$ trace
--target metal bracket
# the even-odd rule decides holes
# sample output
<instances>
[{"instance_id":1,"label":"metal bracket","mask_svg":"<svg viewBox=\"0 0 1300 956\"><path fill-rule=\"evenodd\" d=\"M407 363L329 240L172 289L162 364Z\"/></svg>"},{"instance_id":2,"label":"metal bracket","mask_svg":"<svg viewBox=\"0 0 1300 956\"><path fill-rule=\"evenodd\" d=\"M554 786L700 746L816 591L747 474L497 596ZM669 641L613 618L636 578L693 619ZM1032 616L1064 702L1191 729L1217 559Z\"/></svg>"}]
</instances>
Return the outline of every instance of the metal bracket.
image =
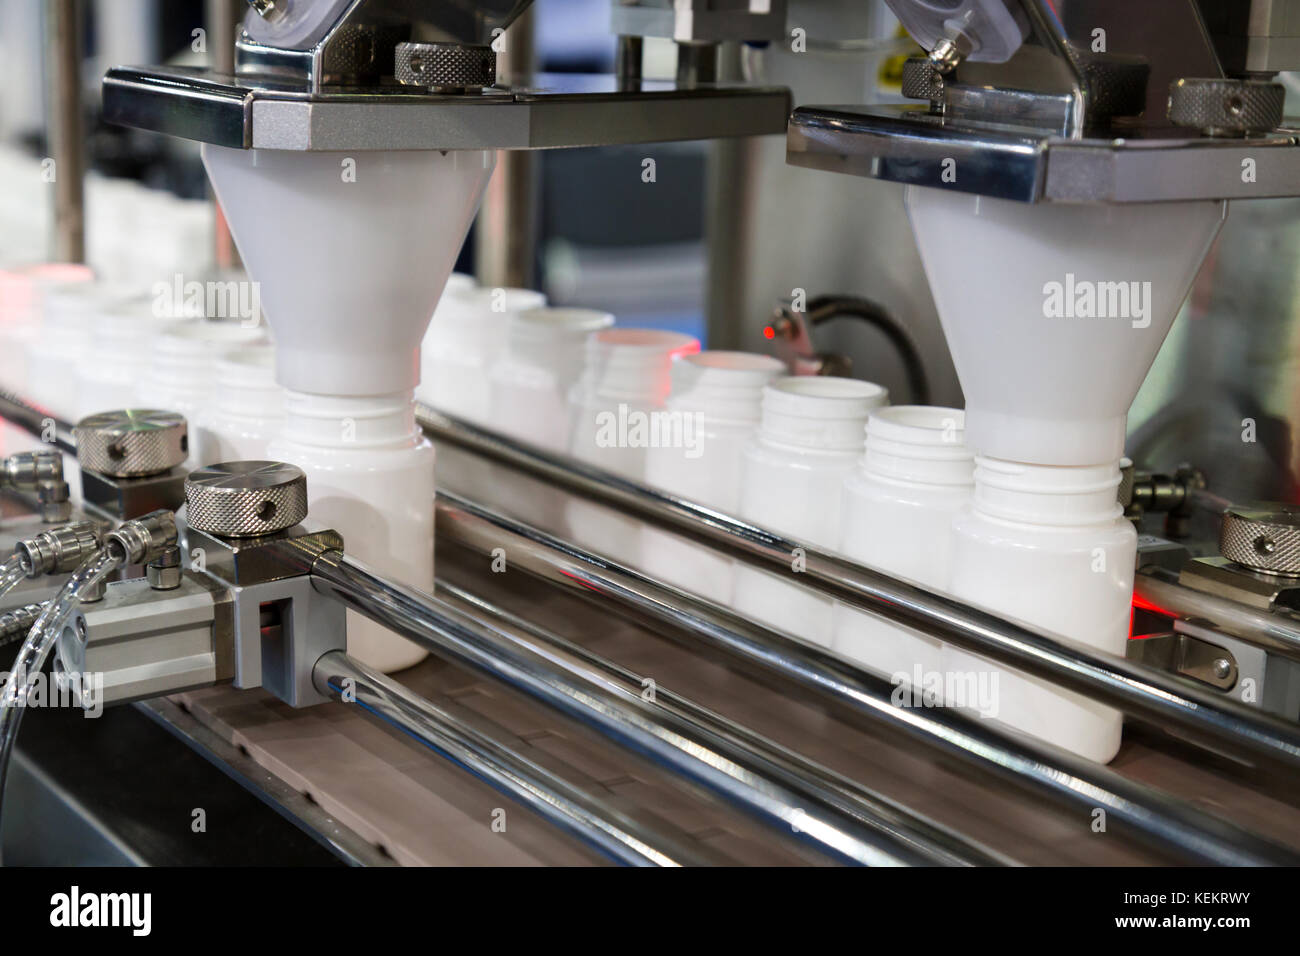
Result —
<instances>
[{"instance_id":1,"label":"metal bracket","mask_svg":"<svg viewBox=\"0 0 1300 956\"><path fill-rule=\"evenodd\" d=\"M788 89L721 84L680 87L676 83L644 81L636 91L620 90L614 76L548 75L535 77L532 85L467 94L436 94L408 86L356 89L341 87L315 93L301 81L237 77L178 67L121 67L110 70L103 81L103 117L110 122L227 147L297 150L538 149L783 134L791 104Z\"/></svg>"}]
</instances>

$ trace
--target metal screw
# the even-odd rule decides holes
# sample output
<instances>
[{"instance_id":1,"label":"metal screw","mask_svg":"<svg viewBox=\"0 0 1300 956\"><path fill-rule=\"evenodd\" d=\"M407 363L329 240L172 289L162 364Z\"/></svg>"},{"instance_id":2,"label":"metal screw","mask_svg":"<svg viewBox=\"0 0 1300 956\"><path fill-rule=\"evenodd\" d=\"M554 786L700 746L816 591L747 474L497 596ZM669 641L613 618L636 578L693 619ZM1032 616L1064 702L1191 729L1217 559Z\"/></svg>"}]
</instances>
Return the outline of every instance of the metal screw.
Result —
<instances>
[{"instance_id":1,"label":"metal screw","mask_svg":"<svg viewBox=\"0 0 1300 956\"><path fill-rule=\"evenodd\" d=\"M1212 667L1215 677L1221 680L1226 680L1232 672L1232 664L1227 659L1219 658L1213 662Z\"/></svg>"},{"instance_id":2,"label":"metal screw","mask_svg":"<svg viewBox=\"0 0 1300 956\"><path fill-rule=\"evenodd\" d=\"M179 547L170 547L146 566L146 577L151 588L155 590L171 590L180 586L181 580L181 560Z\"/></svg>"}]
</instances>

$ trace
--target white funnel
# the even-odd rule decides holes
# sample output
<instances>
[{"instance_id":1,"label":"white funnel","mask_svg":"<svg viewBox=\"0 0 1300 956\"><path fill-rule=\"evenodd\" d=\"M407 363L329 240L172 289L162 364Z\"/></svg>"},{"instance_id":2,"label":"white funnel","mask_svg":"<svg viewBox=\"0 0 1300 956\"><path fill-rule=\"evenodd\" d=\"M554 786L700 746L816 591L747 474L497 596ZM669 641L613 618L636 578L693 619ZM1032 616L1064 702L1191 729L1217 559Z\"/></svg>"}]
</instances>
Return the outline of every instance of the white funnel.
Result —
<instances>
[{"instance_id":1,"label":"white funnel","mask_svg":"<svg viewBox=\"0 0 1300 956\"><path fill-rule=\"evenodd\" d=\"M419 345L470 226L494 166L495 154L489 151L449 151L312 152L235 149L203 145L202 159L251 279L258 283L262 306L277 343L277 380L292 391L333 395L380 395L413 389L419 381Z\"/></svg>"},{"instance_id":2,"label":"white funnel","mask_svg":"<svg viewBox=\"0 0 1300 956\"><path fill-rule=\"evenodd\" d=\"M1005 460L1052 465L1085 465L1115 462L1123 453L1127 412L1225 216L1227 203L1212 202L1094 205L1016 203L931 188L908 187L905 200L924 266L966 400L966 439L978 454Z\"/></svg>"}]
</instances>

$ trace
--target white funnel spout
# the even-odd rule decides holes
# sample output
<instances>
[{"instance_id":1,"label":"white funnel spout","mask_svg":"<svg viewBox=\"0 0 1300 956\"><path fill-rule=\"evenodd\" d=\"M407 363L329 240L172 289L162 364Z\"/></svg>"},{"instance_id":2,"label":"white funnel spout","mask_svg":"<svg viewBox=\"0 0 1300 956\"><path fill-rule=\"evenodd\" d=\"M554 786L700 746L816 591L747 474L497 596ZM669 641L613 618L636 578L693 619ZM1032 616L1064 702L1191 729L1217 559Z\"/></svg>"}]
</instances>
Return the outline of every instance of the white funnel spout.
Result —
<instances>
[{"instance_id":1,"label":"white funnel spout","mask_svg":"<svg viewBox=\"0 0 1300 956\"><path fill-rule=\"evenodd\" d=\"M967 404L966 431L969 444L981 455L1012 461L1057 465L1090 465L1117 461L1123 452L1127 412L1225 216L1226 203L1214 202L1103 205L1025 204L929 188L909 187L905 202Z\"/></svg>"},{"instance_id":2,"label":"white funnel spout","mask_svg":"<svg viewBox=\"0 0 1300 956\"><path fill-rule=\"evenodd\" d=\"M495 153L484 151L388 151L345 153L229 149L204 144L203 161L250 276L258 285L262 305L277 342L277 379L292 391L336 395L381 395L414 389L419 379L418 346L467 233L494 166Z\"/></svg>"}]
</instances>

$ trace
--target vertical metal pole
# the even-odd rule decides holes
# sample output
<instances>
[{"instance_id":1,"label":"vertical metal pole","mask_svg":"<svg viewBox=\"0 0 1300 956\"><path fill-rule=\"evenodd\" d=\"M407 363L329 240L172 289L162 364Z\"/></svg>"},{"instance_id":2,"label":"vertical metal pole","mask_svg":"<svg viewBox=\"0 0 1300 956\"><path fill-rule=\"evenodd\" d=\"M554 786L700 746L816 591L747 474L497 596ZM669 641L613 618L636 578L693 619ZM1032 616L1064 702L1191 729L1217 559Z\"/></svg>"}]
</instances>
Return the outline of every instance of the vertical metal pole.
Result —
<instances>
[{"instance_id":1,"label":"vertical metal pole","mask_svg":"<svg viewBox=\"0 0 1300 956\"><path fill-rule=\"evenodd\" d=\"M476 223L476 271L481 285L492 287L533 287L536 281L535 262L537 240L538 182L539 165L534 151L507 150L499 152L497 168L488 185ZM523 82L535 69L534 30L534 8L530 8L509 26L504 35L504 49L498 53L498 84L508 85Z\"/></svg>"},{"instance_id":2,"label":"vertical metal pole","mask_svg":"<svg viewBox=\"0 0 1300 956\"><path fill-rule=\"evenodd\" d=\"M642 37L631 35L619 35L616 56L616 72L621 90L639 90L643 74L644 42Z\"/></svg>"},{"instance_id":3,"label":"vertical metal pole","mask_svg":"<svg viewBox=\"0 0 1300 956\"><path fill-rule=\"evenodd\" d=\"M746 292L749 287L749 271L755 232L754 213L757 202L757 180L759 140L752 136L716 140L711 143L707 175L706 214L707 269L705 311L707 346L712 349L740 349L745 339L743 332L746 321L759 321L760 317L750 315ZM725 82L741 80L740 44L724 43L719 56L720 79Z\"/></svg>"},{"instance_id":4,"label":"vertical metal pole","mask_svg":"<svg viewBox=\"0 0 1300 956\"><path fill-rule=\"evenodd\" d=\"M677 42L676 82L680 86L690 87L705 83L717 82L719 43Z\"/></svg>"},{"instance_id":5,"label":"vertical metal pole","mask_svg":"<svg viewBox=\"0 0 1300 956\"><path fill-rule=\"evenodd\" d=\"M234 75L235 67L235 51L236 25L246 5L239 0L206 0L205 11L208 51L211 67L214 73ZM234 244L224 212L214 196L213 201L215 212L214 245L214 262L219 270L226 271L241 267L241 262L238 251Z\"/></svg>"},{"instance_id":6,"label":"vertical metal pole","mask_svg":"<svg viewBox=\"0 0 1300 956\"><path fill-rule=\"evenodd\" d=\"M84 200L85 148L80 86L81 80L83 24L81 0L49 0L46 9L46 39L47 129L49 146L54 164L54 230L52 256L54 261L80 263L85 262L85 223Z\"/></svg>"}]
</instances>

